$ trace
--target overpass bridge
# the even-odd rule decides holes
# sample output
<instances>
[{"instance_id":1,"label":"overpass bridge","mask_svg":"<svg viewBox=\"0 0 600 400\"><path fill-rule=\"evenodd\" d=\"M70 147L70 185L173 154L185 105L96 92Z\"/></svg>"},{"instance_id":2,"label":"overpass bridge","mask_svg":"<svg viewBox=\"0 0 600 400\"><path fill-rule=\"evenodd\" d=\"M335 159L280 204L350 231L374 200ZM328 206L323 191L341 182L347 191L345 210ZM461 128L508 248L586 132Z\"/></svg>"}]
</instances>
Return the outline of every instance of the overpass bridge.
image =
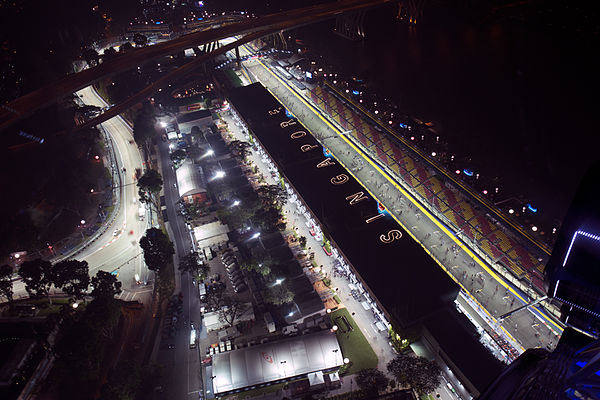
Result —
<instances>
[{"instance_id":1,"label":"overpass bridge","mask_svg":"<svg viewBox=\"0 0 600 400\"><path fill-rule=\"evenodd\" d=\"M116 73L136 67L145 63L189 48L214 42L232 36L247 35L231 47L234 48L244 43L275 32L324 20L343 14L391 3L398 0L350 0L342 2L332 2L268 15L258 18L249 18L245 21L206 31L195 32L175 39L120 55L99 65L62 78L53 83L14 100L0 108L0 131L4 131L20 120L66 96ZM192 64L196 67L215 55L224 53L231 48L223 47L206 56L184 66L159 80L160 84L151 86L124 102L128 107L118 107L120 113L152 92L167 83L189 71ZM106 113L91 122L95 125L118 114Z\"/></svg>"}]
</instances>

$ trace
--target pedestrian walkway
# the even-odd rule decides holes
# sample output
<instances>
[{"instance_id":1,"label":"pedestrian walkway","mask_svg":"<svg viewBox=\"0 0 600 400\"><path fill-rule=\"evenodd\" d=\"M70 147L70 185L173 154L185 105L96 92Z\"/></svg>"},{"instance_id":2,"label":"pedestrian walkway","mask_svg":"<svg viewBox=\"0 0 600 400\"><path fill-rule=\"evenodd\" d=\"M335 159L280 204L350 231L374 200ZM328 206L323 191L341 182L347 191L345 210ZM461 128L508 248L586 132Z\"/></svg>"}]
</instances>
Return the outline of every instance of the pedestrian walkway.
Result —
<instances>
[{"instance_id":1,"label":"pedestrian walkway","mask_svg":"<svg viewBox=\"0 0 600 400\"><path fill-rule=\"evenodd\" d=\"M369 158L364 152L349 140L341 136L331 123L311 107L305 99L298 96L292 88L282 83L262 66L255 62L247 68L296 116L311 133L327 146L336 157L369 191L375 198L379 199L411 235L453 278L462 287L465 292L481 305L481 309L494 319L503 314L523 304L526 297L515 289L482 263L480 259L474 262L474 253L462 243L425 208L410 198L414 196L411 192L390 181L384 176L386 172ZM519 350L556 343L556 333L560 334L561 330L560 326L551 326L551 322L537 311L533 313L528 308L512 316L521 322L514 324L498 323L497 328L505 334L514 337L522 346ZM536 335L538 332L531 322L532 317L542 322L544 334ZM495 289L496 284L507 290L506 296L501 296ZM398 190L391 190L393 184ZM481 275L475 280L477 273ZM360 158L357 153L363 153Z\"/></svg>"}]
</instances>

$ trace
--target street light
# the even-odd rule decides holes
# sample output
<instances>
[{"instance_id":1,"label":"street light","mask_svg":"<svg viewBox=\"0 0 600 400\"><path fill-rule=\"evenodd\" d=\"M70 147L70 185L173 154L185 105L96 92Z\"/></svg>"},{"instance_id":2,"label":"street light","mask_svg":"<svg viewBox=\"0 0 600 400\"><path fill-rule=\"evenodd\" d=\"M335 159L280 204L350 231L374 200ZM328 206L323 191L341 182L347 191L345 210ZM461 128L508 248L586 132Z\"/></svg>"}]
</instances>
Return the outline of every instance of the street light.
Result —
<instances>
[{"instance_id":1,"label":"street light","mask_svg":"<svg viewBox=\"0 0 600 400\"><path fill-rule=\"evenodd\" d=\"M253 234L250 238L251 240L253 239L257 239L261 234L260 232L257 232Z\"/></svg>"},{"instance_id":2,"label":"street light","mask_svg":"<svg viewBox=\"0 0 600 400\"><path fill-rule=\"evenodd\" d=\"M205 154L205 156L210 156L214 155L214 151L213 149L209 149Z\"/></svg>"},{"instance_id":3,"label":"street light","mask_svg":"<svg viewBox=\"0 0 600 400\"><path fill-rule=\"evenodd\" d=\"M163 121L161 121L160 124L161 127L165 128L167 127L167 123Z\"/></svg>"},{"instance_id":4,"label":"street light","mask_svg":"<svg viewBox=\"0 0 600 400\"><path fill-rule=\"evenodd\" d=\"M240 201L239 200L235 200L232 205L234 207L239 205L240 203Z\"/></svg>"},{"instance_id":5,"label":"street light","mask_svg":"<svg viewBox=\"0 0 600 400\"><path fill-rule=\"evenodd\" d=\"M220 170L215 173L215 179L219 179L225 177L226 175L226 173L224 171Z\"/></svg>"}]
</instances>

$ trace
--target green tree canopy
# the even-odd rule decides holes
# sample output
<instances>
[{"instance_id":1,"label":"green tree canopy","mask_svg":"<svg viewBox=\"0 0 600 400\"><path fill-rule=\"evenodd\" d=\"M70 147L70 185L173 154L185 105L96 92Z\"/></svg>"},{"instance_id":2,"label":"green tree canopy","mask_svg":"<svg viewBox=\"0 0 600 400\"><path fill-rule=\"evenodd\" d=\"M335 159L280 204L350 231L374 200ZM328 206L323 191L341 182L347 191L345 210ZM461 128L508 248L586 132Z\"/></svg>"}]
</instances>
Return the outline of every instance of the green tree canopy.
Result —
<instances>
[{"instance_id":1,"label":"green tree canopy","mask_svg":"<svg viewBox=\"0 0 600 400\"><path fill-rule=\"evenodd\" d=\"M419 356L412 356L409 354L401 353L388 363L387 368L390 373L395 376L400 385L410 387L415 390L420 394L426 394L435 390L440 385L440 369L436 363Z\"/></svg>"},{"instance_id":2,"label":"green tree canopy","mask_svg":"<svg viewBox=\"0 0 600 400\"><path fill-rule=\"evenodd\" d=\"M163 182L162 177L159 172L153 169L147 169L143 175L139 179L137 183L139 188L154 194L158 193L162 188Z\"/></svg>"},{"instance_id":3,"label":"green tree canopy","mask_svg":"<svg viewBox=\"0 0 600 400\"><path fill-rule=\"evenodd\" d=\"M240 300L236 297L231 296L227 294L223 294L221 299L222 305L218 311L219 318L221 322L226 323L230 326L234 326L238 318L245 313L248 309L248 305Z\"/></svg>"},{"instance_id":4,"label":"green tree canopy","mask_svg":"<svg viewBox=\"0 0 600 400\"><path fill-rule=\"evenodd\" d=\"M186 151L182 149L177 149L170 154L170 159L177 165L186 159L187 155Z\"/></svg>"},{"instance_id":5,"label":"green tree canopy","mask_svg":"<svg viewBox=\"0 0 600 400\"><path fill-rule=\"evenodd\" d=\"M148 41L147 37L141 34L137 33L136 33L133 38L133 39L135 43L138 47L142 47L146 45Z\"/></svg>"},{"instance_id":6,"label":"green tree canopy","mask_svg":"<svg viewBox=\"0 0 600 400\"><path fill-rule=\"evenodd\" d=\"M355 380L360 389L372 396L377 394L387 388L389 381L383 372L375 368L369 368L359 371L355 379Z\"/></svg>"},{"instance_id":7,"label":"green tree canopy","mask_svg":"<svg viewBox=\"0 0 600 400\"><path fill-rule=\"evenodd\" d=\"M174 253L174 248L172 243L166 235L160 230L156 228L151 228L146 231L146 235L140 239L140 245L144 252L144 259L149 269L156 271L160 270L164 266L172 262L172 257Z\"/></svg>"},{"instance_id":8,"label":"green tree canopy","mask_svg":"<svg viewBox=\"0 0 600 400\"><path fill-rule=\"evenodd\" d=\"M265 302L275 305L279 306L284 304L291 303L294 299L295 295L287 286L286 282L283 281L278 284L274 282L267 285L267 288L263 291L263 295Z\"/></svg>"},{"instance_id":9,"label":"green tree canopy","mask_svg":"<svg viewBox=\"0 0 600 400\"><path fill-rule=\"evenodd\" d=\"M148 107L146 107L139 111L134 120L133 132L133 136L135 141L140 147L146 145L151 139L155 137L157 132L156 127L156 119L154 115L153 110Z\"/></svg>"},{"instance_id":10,"label":"green tree canopy","mask_svg":"<svg viewBox=\"0 0 600 400\"><path fill-rule=\"evenodd\" d=\"M66 293L76 298L82 298L88 289L90 282L88 263L86 261L70 260L64 260L53 265L53 281L55 286L62 289Z\"/></svg>"},{"instance_id":11,"label":"green tree canopy","mask_svg":"<svg viewBox=\"0 0 600 400\"><path fill-rule=\"evenodd\" d=\"M25 288L30 297L40 297L49 295L49 290L52 285L53 281L52 264L48 261L39 258L37 259L23 262L19 269L18 273L21 277L25 285Z\"/></svg>"},{"instance_id":12,"label":"green tree canopy","mask_svg":"<svg viewBox=\"0 0 600 400\"><path fill-rule=\"evenodd\" d=\"M130 42L126 42L122 44L119 51L125 53L132 51L134 49L131 43Z\"/></svg>"},{"instance_id":13,"label":"green tree canopy","mask_svg":"<svg viewBox=\"0 0 600 400\"><path fill-rule=\"evenodd\" d=\"M117 294L121 293L121 282L118 281L116 276L108 272L104 271L98 271L96 275L91 278L91 284L93 288L91 296L96 299L106 299L104 298L112 299Z\"/></svg>"},{"instance_id":14,"label":"green tree canopy","mask_svg":"<svg viewBox=\"0 0 600 400\"><path fill-rule=\"evenodd\" d=\"M92 66L96 66L98 64L100 56L96 50L92 48L89 48L85 49L82 55L82 56L88 64L88 65Z\"/></svg>"},{"instance_id":15,"label":"green tree canopy","mask_svg":"<svg viewBox=\"0 0 600 400\"><path fill-rule=\"evenodd\" d=\"M157 213L160 209L159 200L159 193L162 188L163 182L162 177L159 172L153 169L147 169L137 182L138 190L138 194L141 202L152 205Z\"/></svg>"},{"instance_id":16,"label":"green tree canopy","mask_svg":"<svg viewBox=\"0 0 600 400\"><path fill-rule=\"evenodd\" d=\"M280 185L276 184L270 185L263 185L258 188L256 192L261 199L266 205L271 206L276 206L277 208L281 208L287 202L288 198L288 194L286 190Z\"/></svg>"},{"instance_id":17,"label":"green tree canopy","mask_svg":"<svg viewBox=\"0 0 600 400\"><path fill-rule=\"evenodd\" d=\"M286 224L281 221L282 215L280 210L274 207L270 207L265 209L254 214L252 218L253 224L256 228L263 232L273 232L277 230L281 230L285 229Z\"/></svg>"},{"instance_id":18,"label":"green tree canopy","mask_svg":"<svg viewBox=\"0 0 600 400\"><path fill-rule=\"evenodd\" d=\"M102 58L105 60L108 60L113 58L117 56L118 53L117 52L113 47L109 47L104 50Z\"/></svg>"},{"instance_id":19,"label":"green tree canopy","mask_svg":"<svg viewBox=\"0 0 600 400\"><path fill-rule=\"evenodd\" d=\"M234 156L238 158L243 160L251 154L251 145L247 142L238 140L234 140L228 144L228 148Z\"/></svg>"},{"instance_id":20,"label":"green tree canopy","mask_svg":"<svg viewBox=\"0 0 600 400\"><path fill-rule=\"evenodd\" d=\"M5 297L8 301L11 306L13 301L13 288L12 279L13 271L11 265L2 265L0 268L0 296Z\"/></svg>"},{"instance_id":21,"label":"green tree canopy","mask_svg":"<svg viewBox=\"0 0 600 400\"><path fill-rule=\"evenodd\" d=\"M189 253L182 257L179 261L179 270L182 271L189 272L195 275L198 271L199 267L198 255L194 252L195 253Z\"/></svg>"}]
</instances>

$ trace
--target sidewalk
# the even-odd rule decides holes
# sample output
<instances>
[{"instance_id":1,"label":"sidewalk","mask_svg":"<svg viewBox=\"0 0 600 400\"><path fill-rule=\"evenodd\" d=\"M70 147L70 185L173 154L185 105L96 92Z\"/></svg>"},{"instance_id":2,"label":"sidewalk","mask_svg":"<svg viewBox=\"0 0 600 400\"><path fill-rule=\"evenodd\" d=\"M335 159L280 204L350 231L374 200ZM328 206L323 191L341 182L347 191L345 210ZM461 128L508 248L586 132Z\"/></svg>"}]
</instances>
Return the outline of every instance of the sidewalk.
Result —
<instances>
[{"instance_id":1,"label":"sidewalk","mask_svg":"<svg viewBox=\"0 0 600 400\"><path fill-rule=\"evenodd\" d=\"M348 286L349 281L345 277L334 274L334 258L326 254L322 247L321 242L316 240L310 233L306 218L298 211L296 204L288 202L281 209L287 218L289 231L296 231L299 236L303 236L307 238L306 247L308 253L315 252L314 260L317 265L322 266L322 274L331 280L331 289L333 293L338 295L371 345L379 359L377 367L386 372L385 366L395 355L387 339L387 330L379 332L375 326L376 321L372 311L368 311L363 308L359 300L354 299ZM279 184L279 181L271 177L267 166L262 160L259 154L253 151L249 158L258 168L263 175L267 184ZM247 139L240 129L229 115L221 115L228 124L229 131L234 135L236 140L246 141ZM365 300L361 294L357 299Z\"/></svg>"},{"instance_id":2,"label":"sidewalk","mask_svg":"<svg viewBox=\"0 0 600 400\"><path fill-rule=\"evenodd\" d=\"M359 144L350 144L322 120L320 115L307 106L308 100L301 101L295 90L279 82L259 64L253 63L249 69L302 123L310 132L322 142L327 144L328 149L335 155L337 160L365 186L375 198L379 199L411 235L461 287L467 295L479 303L486 317L495 318L523 304L512 291L504 294L504 290L495 290L499 278L483 270L479 264L473 261L473 253L458 239L445 233L436 219L421 205L416 206L410 189L399 190L365 159L356 152L360 151L369 158L369 150L362 149ZM521 353L526 348L549 345L557 342L557 338L542 319L528 310L512 315L514 322L499 324L490 328L515 339L522 345L517 348ZM532 323L532 318L544 323L542 324ZM502 286L507 284L502 280ZM331 125L336 123L330 120Z\"/></svg>"}]
</instances>

